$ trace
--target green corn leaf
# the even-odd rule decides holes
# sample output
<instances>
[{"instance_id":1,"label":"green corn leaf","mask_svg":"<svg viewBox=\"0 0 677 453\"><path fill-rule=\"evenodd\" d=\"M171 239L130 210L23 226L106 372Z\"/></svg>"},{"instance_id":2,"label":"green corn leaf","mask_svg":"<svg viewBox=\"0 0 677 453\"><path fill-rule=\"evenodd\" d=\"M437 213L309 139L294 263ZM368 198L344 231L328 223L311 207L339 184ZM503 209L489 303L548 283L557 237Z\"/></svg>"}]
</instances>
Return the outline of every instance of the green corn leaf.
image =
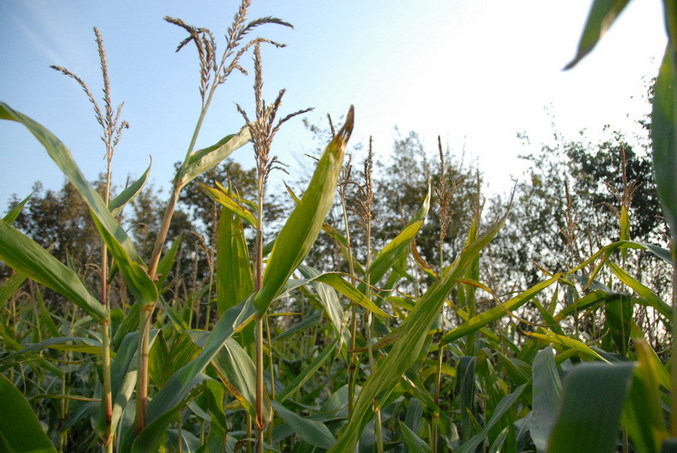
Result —
<instances>
[{"instance_id":1,"label":"green corn leaf","mask_svg":"<svg viewBox=\"0 0 677 453\"><path fill-rule=\"evenodd\" d=\"M620 416L633 375L634 363L620 363L610 364L588 363L576 367L566 375L563 385L561 408L548 443L548 453L579 453L584 445L586 451L605 453L615 451Z\"/></svg>"},{"instance_id":2,"label":"green corn leaf","mask_svg":"<svg viewBox=\"0 0 677 453\"><path fill-rule=\"evenodd\" d=\"M294 378L277 397L276 399L278 403L282 403L291 395L295 392L309 379L313 376L313 375L333 353L338 343L335 339L316 357L310 365L306 366L302 372Z\"/></svg>"},{"instance_id":3,"label":"green corn leaf","mask_svg":"<svg viewBox=\"0 0 677 453\"><path fill-rule=\"evenodd\" d=\"M458 453L472 453L484 440L488 438L490 430L497 424L506 413L517 401L526 387L526 383L515 389L513 392L503 397L497 405L490 419L482 429L466 443L462 444L460 448L455 451Z\"/></svg>"},{"instance_id":4,"label":"green corn leaf","mask_svg":"<svg viewBox=\"0 0 677 453\"><path fill-rule=\"evenodd\" d=\"M561 278L561 274L556 274L551 278L535 285L526 291L511 299L497 306L477 315L448 332L442 337L442 344L447 344L465 336L481 328L488 324L497 320L523 305L540 292L551 285L556 282Z\"/></svg>"},{"instance_id":5,"label":"green corn leaf","mask_svg":"<svg viewBox=\"0 0 677 453\"><path fill-rule=\"evenodd\" d=\"M159 277L156 283L156 287L158 291L162 290L168 278L180 247L182 239L182 233L180 233L177 238L173 241L171 246L168 251L164 254L157 267L156 276Z\"/></svg>"},{"instance_id":6,"label":"green corn leaf","mask_svg":"<svg viewBox=\"0 0 677 453\"><path fill-rule=\"evenodd\" d=\"M327 285L316 281L311 283L327 315L336 331L344 343L348 343L348 336L346 330L343 326L344 311L342 306L334 289ZM306 278L312 278L320 275L320 271L308 266L301 265L298 269L301 274Z\"/></svg>"},{"instance_id":7,"label":"green corn leaf","mask_svg":"<svg viewBox=\"0 0 677 453\"><path fill-rule=\"evenodd\" d=\"M136 258L136 250L130 255L128 249L111 234L95 217L93 220L98 231L109 251L116 261L130 291L134 296L136 301L143 306L152 305L158 300L159 296L157 288L155 284L150 277L144 263Z\"/></svg>"},{"instance_id":8,"label":"green corn leaf","mask_svg":"<svg viewBox=\"0 0 677 453\"><path fill-rule=\"evenodd\" d=\"M206 339L205 344L200 355L174 373L148 405L147 419L148 424L133 443L138 452L149 451L155 451L169 423L173 420L176 410L192 389L204 380L203 371L221 349L225 341L252 319L256 312L252 302L254 297L250 297L248 300L226 311Z\"/></svg>"},{"instance_id":9,"label":"green corn leaf","mask_svg":"<svg viewBox=\"0 0 677 453\"><path fill-rule=\"evenodd\" d=\"M567 349L572 349L582 356L588 358L588 359L606 361L600 354L596 352L584 343L576 339L561 335L556 334L553 332L543 328L541 328L542 333L534 333L526 332L526 334L532 337L537 338L547 343Z\"/></svg>"},{"instance_id":10,"label":"green corn leaf","mask_svg":"<svg viewBox=\"0 0 677 453\"><path fill-rule=\"evenodd\" d=\"M254 228L258 228L258 221L254 215L231 197L226 191L219 187L215 188L210 187L204 184L201 184L202 190L213 200L218 203L230 212L232 212L245 221Z\"/></svg>"},{"instance_id":11,"label":"green corn leaf","mask_svg":"<svg viewBox=\"0 0 677 453\"><path fill-rule=\"evenodd\" d=\"M423 453L432 452L430 446L413 431L404 423L398 420L404 442L411 452Z\"/></svg>"},{"instance_id":12,"label":"green corn leaf","mask_svg":"<svg viewBox=\"0 0 677 453\"><path fill-rule=\"evenodd\" d=\"M126 335L123 339L111 364L111 387L113 406L113 411L111 421L111 430L115 432L121 419L124 410L131 397L136 384L137 369L138 359L134 361L138 347L138 332L133 332ZM105 427L103 408L101 408L98 425L103 433ZM150 339L151 343L155 337L156 331L152 331Z\"/></svg>"},{"instance_id":13,"label":"green corn leaf","mask_svg":"<svg viewBox=\"0 0 677 453\"><path fill-rule=\"evenodd\" d=\"M368 270L371 284L376 284L398 261L409 249L411 242L418 233L426 218L429 210L432 190L429 184L427 194L419 210L402 231L384 247L374 259ZM365 292L366 288L363 283L359 288L361 292Z\"/></svg>"},{"instance_id":14,"label":"green corn leaf","mask_svg":"<svg viewBox=\"0 0 677 453\"><path fill-rule=\"evenodd\" d=\"M306 191L302 198L285 223L276 240L263 276L262 286L255 296L254 303L259 316L263 314L282 289L291 275L304 259L315 241L334 200L335 192L344 157L346 144L352 132L354 121L354 112L351 106L344 125L324 151Z\"/></svg>"},{"instance_id":15,"label":"green corn leaf","mask_svg":"<svg viewBox=\"0 0 677 453\"><path fill-rule=\"evenodd\" d=\"M385 312L355 287L335 273L325 273L315 277L314 280L326 284L359 305L377 315L384 318L392 317Z\"/></svg>"},{"instance_id":16,"label":"green corn leaf","mask_svg":"<svg viewBox=\"0 0 677 453\"><path fill-rule=\"evenodd\" d=\"M671 319L672 314L670 306L666 303L652 291L647 287L632 277L624 270L613 262L609 261L607 264L609 268L620 281L633 290L640 296L648 301L648 305L654 308L667 319Z\"/></svg>"},{"instance_id":17,"label":"green corn leaf","mask_svg":"<svg viewBox=\"0 0 677 453\"><path fill-rule=\"evenodd\" d=\"M602 261L606 261L613 252L619 249L629 248L634 249L645 250L653 254L665 262L672 265L672 256L670 251L661 247L651 244L634 241L617 241L603 247L575 268L569 271L569 273L574 273L588 266L602 256ZM596 273L602 266L603 263L597 265L595 272L588 278L591 282L594 278Z\"/></svg>"},{"instance_id":18,"label":"green corn leaf","mask_svg":"<svg viewBox=\"0 0 677 453\"><path fill-rule=\"evenodd\" d=\"M648 344L642 340L635 340L635 347L638 358L638 363L633 374L633 380L629 395L621 416L621 423L627 430L637 451L641 453L647 453L656 452L668 437L668 432L666 428L659 393L659 386L657 378L663 367L653 351Z\"/></svg>"},{"instance_id":19,"label":"green corn leaf","mask_svg":"<svg viewBox=\"0 0 677 453\"><path fill-rule=\"evenodd\" d=\"M157 299L157 292L153 283L145 270L145 265L138 255L131 240L116 220L106 204L86 179L77 166L68 148L55 136L48 130L30 118L12 109L4 103L0 103L0 119L6 119L16 121L24 125L43 146L52 159L80 194L89 208L99 233L116 261L131 291L142 305L154 303Z\"/></svg>"},{"instance_id":20,"label":"green corn leaf","mask_svg":"<svg viewBox=\"0 0 677 453\"><path fill-rule=\"evenodd\" d=\"M605 306L605 310L606 326L609 330L612 339L616 346L618 352L622 355L626 355L630 339L630 335L633 323L633 303L628 295L619 294L614 297L609 299Z\"/></svg>"},{"instance_id":21,"label":"green corn leaf","mask_svg":"<svg viewBox=\"0 0 677 453\"><path fill-rule=\"evenodd\" d=\"M20 202L15 206L4 216L3 220L9 224L12 224L21 213L23 209L31 197L33 195L31 194Z\"/></svg>"},{"instance_id":22,"label":"green corn leaf","mask_svg":"<svg viewBox=\"0 0 677 453\"><path fill-rule=\"evenodd\" d=\"M0 310L3 310L6 303L9 299L21 286L26 279L25 275L19 272L17 272L5 281L0 287Z\"/></svg>"},{"instance_id":23,"label":"green corn leaf","mask_svg":"<svg viewBox=\"0 0 677 453\"><path fill-rule=\"evenodd\" d=\"M277 342L295 335L296 334L315 326L317 326L321 324L323 320L322 312L318 311L310 311L304 314L304 318L299 322L294 324L291 328L287 329L278 335L273 338L273 342Z\"/></svg>"},{"instance_id":24,"label":"green corn leaf","mask_svg":"<svg viewBox=\"0 0 677 453\"><path fill-rule=\"evenodd\" d=\"M251 135L248 127L244 127L236 134L228 135L212 146L193 152L188 158L177 174L176 179L176 183L179 187L183 187L189 182L201 174L213 168L239 148L248 143L251 139Z\"/></svg>"},{"instance_id":25,"label":"green corn leaf","mask_svg":"<svg viewBox=\"0 0 677 453\"><path fill-rule=\"evenodd\" d=\"M611 295L607 292L602 290L595 290L578 299L573 303L565 307L552 318L557 322L559 322L571 314L582 312L585 310L591 309L605 303Z\"/></svg>"},{"instance_id":26,"label":"green corn leaf","mask_svg":"<svg viewBox=\"0 0 677 453\"><path fill-rule=\"evenodd\" d=\"M383 392L390 392L402 375L415 363L425 344L428 332L437 318L445 299L456 283L479 253L495 236L505 221L504 217L475 241L466 247L460 255L444 273L439 281L435 282L426 292L406 319L400 329L399 336L388 355L377 364L375 373L369 377L363 387L355 404L354 412L345 430L339 440L329 451L335 453L353 450L369 418L373 413L374 400Z\"/></svg>"},{"instance_id":27,"label":"green corn leaf","mask_svg":"<svg viewBox=\"0 0 677 453\"><path fill-rule=\"evenodd\" d=\"M108 208L98 194L86 179L77 166L69 150L60 140L44 127L30 118L10 108L7 104L0 102L0 119L4 119L16 121L24 125L44 147L52 159L82 196L95 218L99 219L103 226L120 244L135 261L141 262L134 248L131 240L113 217Z\"/></svg>"},{"instance_id":28,"label":"green corn leaf","mask_svg":"<svg viewBox=\"0 0 677 453\"><path fill-rule=\"evenodd\" d=\"M253 272L251 266L242 222L234 212L227 208L223 208L219 219L216 258L216 282L218 314L222 315L226 310L234 306L243 300L253 292L254 288Z\"/></svg>"},{"instance_id":29,"label":"green corn leaf","mask_svg":"<svg viewBox=\"0 0 677 453\"><path fill-rule=\"evenodd\" d=\"M336 440L327 427L321 422L300 416L285 407L281 404L274 401L273 404L275 411L294 432L304 441L310 444L323 449L327 449L336 443Z\"/></svg>"},{"instance_id":30,"label":"green corn leaf","mask_svg":"<svg viewBox=\"0 0 677 453\"><path fill-rule=\"evenodd\" d=\"M7 265L35 281L63 295L77 305L98 322L102 322L108 315L102 304L92 296L74 271L60 262L35 242L12 227L5 220L0 220L0 260L4 261Z\"/></svg>"},{"instance_id":31,"label":"green corn leaf","mask_svg":"<svg viewBox=\"0 0 677 453\"><path fill-rule=\"evenodd\" d=\"M89 338L73 336L57 337L48 338L42 341L32 344L13 353L2 357L0 363L11 363L21 356L34 354L44 349L51 349L73 351L83 352L91 354L96 354L100 355L102 346L98 341Z\"/></svg>"},{"instance_id":32,"label":"green corn leaf","mask_svg":"<svg viewBox=\"0 0 677 453\"><path fill-rule=\"evenodd\" d=\"M554 359L554 351L551 345L538 352L532 366L533 385L532 396L532 410L529 427L531 437L539 453L546 452L548 440L555 422L560 400L561 383Z\"/></svg>"},{"instance_id":33,"label":"green corn leaf","mask_svg":"<svg viewBox=\"0 0 677 453\"><path fill-rule=\"evenodd\" d=\"M53 453L57 451L43 430L35 413L21 393L4 375L0 374L0 399L2 403L2 410L0 410L0 450L9 453L29 452L34 453Z\"/></svg>"},{"instance_id":34,"label":"green corn leaf","mask_svg":"<svg viewBox=\"0 0 677 453\"><path fill-rule=\"evenodd\" d=\"M471 414L475 414L475 399L476 387L475 382L476 356L471 357L465 356L459 358L459 362L457 375L458 377L457 381L459 397L459 406L461 413L461 426L462 432L465 437L469 437L473 434Z\"/></svg>"},{"instance_id":35,"label":"green corn leaf","mask_svg":"<svg viewBox=\"0 0 677 453\"><path fill-rule=\"evenodd\" d=\"M109 209L114 216L118 216L126 204L139 194L146 183L151 168L152 160L151 163L139 179L127 187L109 203Z\"/></svg>"},{"instance_id":36,"label":"green corn leaf","mask_svg":"<svg viewBox=\"0 0 677 453\"><path fill-rule=\"evenodd\" d=\"M585 27L579 43L577 54L574 59L564 68L567 70L572 68L587 55L591 51L613 23L629 2L629 0L595 0L589 13Z\"/></svg>"},{"instance_id":37,"label":"green corn leaf","mask_svg":"<svg viewBox=\"0 0 677 453\"><path fill-rule=\"evenodd\" d=\"M255 366L248 354L234 339L230 338L224 342L221 349L212 360L212 364L222 382L254 419L256 416L256 371ZM272 409L270 401L266 395L264 402L264 417L269 420L272 415Z\"/></svg>"},{"instance_id":38,"label":"green corn leaf","mask_svg":"<svg viewBox=\"0 0 677 453\"><path fill-rule=\"evenodd\" d=\"M53 317L52 313L48 310L44 300L43 293L39 287L35 287L35 294L39 309L40 317L41 322L46 326L51 336L56 337L61 335L59 329L52 319ZM2 307L2 303L0 303L0 308ZM1 296L0 299L1 302Z\"/></svg>"},{"instance_id":39,"label":"green corn leaf","mask_svg":"<svg viewBox=\"0 0 677 453\"><path fill-rule=\"evenodd\" d=\"M677 237L677 181L675 177L677 173L677 119L675 112L677 101L677 87L675 83L675 70L674 53L670 43L668 43L655 85L655 91L652 110L652 123L653 157L657 189L662 206L664 214L671 228L673 237Z\"/></svg>"}]
</instances>

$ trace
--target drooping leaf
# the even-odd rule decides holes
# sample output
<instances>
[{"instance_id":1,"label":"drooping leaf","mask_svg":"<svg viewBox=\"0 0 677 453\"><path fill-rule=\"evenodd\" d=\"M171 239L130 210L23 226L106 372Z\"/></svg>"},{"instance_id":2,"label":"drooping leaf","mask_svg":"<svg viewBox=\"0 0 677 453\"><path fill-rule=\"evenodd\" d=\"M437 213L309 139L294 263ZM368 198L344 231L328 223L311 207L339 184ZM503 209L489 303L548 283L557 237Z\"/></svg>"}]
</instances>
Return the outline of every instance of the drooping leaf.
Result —
<instances>
[{"instance_id":1,"label":"drooping leaf","mask_svg":"<svg viewBox=\"0 0 677 453\"><path fill-rule=\"evenodd\" d=\"M107 317L107 313L102 304L91 295L74 270L63 264L32 240L12 227L5 220L0 220L0 260L4 261L7 265L35 281L61 294L77 305L98 322L102 322Z\"/></svg>"},{"instance_id":2,"label":"drooping leaf","mask_svg":"<svg viewBox=\"0 0 677 453\"><path fill-rule=\"evenodd\" d=\"M146 272L145 265L139 256L131 240L112 214L107 205L81 172L74 160L69 150L57 137L44 127L25 115L12 109L6 103L0 103L0 119L4 119L16 121L24 125L43 146L50 156L82 197L89 208L98 231L117 263L131 291L142 305L154 303L157 299L157 292L154 284Z\"/></svg>"},{"instance_id":3,"label":"drooping leaf","mask_svg":"<svg viewBox=\"0 0 677 453\"><path fill-rule=\"evenodd\" d=\"M236 215L245 221L254 228L258 228L258 221L252 212L248 210L232 198L220 185L215 188L202 184L201 187L204 192L213 200L220 204L224 208L228 211Z\"/></svg>"},{"instance_id":4,"label":"drooping leaf","mask_svg":"<svg viewBox=\"0 0 677 453\"><path fill-rule=\"evenodd\" d=\"M4 308L5 303L11 298L21 286L26 279L25 275L19 272L17 272L0 285L0 311Z\"/></svg>"},{"instance_id":5,"label":"drooping leaf","mask_svg":"<svg viewBox=\"0 0 677 453\"><path fill-rule=\"evenodd\" d=\"M657 310L668 319L670 319L672 315L670 306L646 286L631 276L624 270L613 262L610 261L607 263L609 268L623 283L636 292L643 298L647 300L649 305Z\"/></svg>"},{"instance_id":6,"label":"drooping leaf","mask_svg":"<svg viewBox=\"0 0 677 453\"><path fill-rule=\"evenodd\" d=\"M327 285L316 281L311 283L317 294L320 302L324 308L327 315L337 333L344 342L348 341L347 333L343 326L344 311L342 306L334 289ZM305 265L300 265L298 271L306 278L312 278L320 275L320 271Z\"/></svg>"},{"instance_id":7,"label":"drooping leaf","mask_svg":"<svg viewBox=\"0 0 677 453\"><path fill-rule=\"evenodd\" d=\"M468 334L475 331L488 324L497 320L523 305L540 292L554 283L558 281L561 275L557 274L551 278L543 282L537 284L515 297L497 306L477 315L453 329L444 335L442 340L442 344L447 344Z\"/></svg>"},{"instance_id":8,"label":"drooping leaf","mask_svg":"<svg viewBox=\"0 0 677 453\"><path fill-rule=\"evenodd\" d=\"M537 332L533 333L527 332L528 335L532 337L537 338L547 343L567 349L571 349L582 356L589 359L596 360L607 361L600 354L579 340L563 335L559 335L547 329L542 328Z\"/></svg>"}]
</instances>

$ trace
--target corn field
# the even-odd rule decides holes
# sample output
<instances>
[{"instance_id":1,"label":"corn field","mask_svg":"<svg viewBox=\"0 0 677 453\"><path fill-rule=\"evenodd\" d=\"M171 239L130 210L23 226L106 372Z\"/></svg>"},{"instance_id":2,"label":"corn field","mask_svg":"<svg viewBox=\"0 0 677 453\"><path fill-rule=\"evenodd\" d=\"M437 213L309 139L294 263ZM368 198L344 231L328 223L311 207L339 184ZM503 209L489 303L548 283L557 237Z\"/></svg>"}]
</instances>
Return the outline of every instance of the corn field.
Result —
<instances>
[{"instance_id":1,"label":"corn field","mask_svg":"<svg viewBox=\"0 0 677 453\"><path fill-rule=\"evenodd\" d=\"M373 240L375 191L371 143L359 181L353 181L347 149L359 112L348 106L341 125L331 124L331 136L301 194L288 189L293 208L271 240L266 193L270 173L282 165L272 153L275 135L285 123L309 110L281 113L284 89L270 103L263 99L262 47L282 45L249 32L292 25L277 17L248 18L249 0L243 0L220 44L212 31L166 16L165 21L186 33L177 51L193 46L199 56L201 113L178 171L150 254L141 254L122 223L122 209L141 194L151 168L117 194L111 188L111 164L119 139L128 126L112 100L103 36L94 28L104 83L103 105L94 96L83 79L65 67L52 67L82 87L101 127L107 165L103 188L87 182L66 145L42 125L13 107L0 102L0 118L24 128L37 139L86 204L101 243L95 270L96 292L85 281L84 270L59 259L13 225L30 199L20 201L0 221L0 262L13 271L0 285L0 451L7 452L355 452L677 452L677 400L670 392L677 384L673 321L677 283L675 240L677 233L677 0L663 0L668 44L655 84L651 119L654 171L663 214L670 228L671 247L636 241L629 236L633 185L624 178L616 207L618 238L561 272L541 271L539 282L503 295L481 280L488 265L484 251L502 232L511 207L488 221L476 199L461 251L450 257L443 247L449 225L456 221L450 208L455 188L429 184L415 215L385 242ZM208 248L208 283L182 298L172 291L181 239L166 239L182 190L250 142L255 156L256 197L248 200L235 184L201 185L203 196L217 203L215 239ZM241 65L244 57L253 56L254 110L237 105L243 121L211 147L194 149L215 93ZM569 70L588 54L629 1L595 0ZM651 255L672 275L672 287L658 295L625 265L630 254ZM429 263L418 254L416 241L432 212L440 219L438 263ZM340 266L330 271L316 268L308 258L320 237L339 250ZM655 332L636 321L638 310L653 314ZM45 303L45 291L59 293L63 306ZM330 212L339 213L337 222L327 222ZM446 172L440 143L440 169Z\"/></svg>"}]
</instances>

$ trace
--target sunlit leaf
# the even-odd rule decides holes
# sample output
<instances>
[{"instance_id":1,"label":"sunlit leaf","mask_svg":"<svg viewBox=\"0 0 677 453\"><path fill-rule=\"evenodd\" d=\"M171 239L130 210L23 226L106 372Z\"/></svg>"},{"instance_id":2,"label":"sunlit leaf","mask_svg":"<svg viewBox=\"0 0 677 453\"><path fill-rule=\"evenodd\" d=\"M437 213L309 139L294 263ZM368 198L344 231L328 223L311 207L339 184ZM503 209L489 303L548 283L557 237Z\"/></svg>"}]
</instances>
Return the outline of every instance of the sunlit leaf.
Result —
<instances>
[{"instance_id":1,"label":"sunlit leaf","mask_svg":"<svg viewBox=\"0 0 677 453\"><path fill-rule=\"evenodd\" d=\"M271 303L284 287L288 279L305 258L316 239L333 202L338 179L341 169L347 141L351 134L354 122L352 106L344 125L327 147L300 202L292 212L282 228L276 240L263 276L262 286L255 296L254 303L259 315L263 314Z\"/></svg>"},{"instance_id":2,"label":"sunlit leaf","mask_svg":"<svg viewBox=\"0 0 677 453\"><path fill-rule=\"evenodd\" d=\"M180 170L176 177L176 184L182 187L201 174L216 166L236 150L249 142L251 138L251 135L248 127L244 127L236 134L228 135L212 146L193 152L189 157L185 165Z\"/></svg>"}]
</instances>

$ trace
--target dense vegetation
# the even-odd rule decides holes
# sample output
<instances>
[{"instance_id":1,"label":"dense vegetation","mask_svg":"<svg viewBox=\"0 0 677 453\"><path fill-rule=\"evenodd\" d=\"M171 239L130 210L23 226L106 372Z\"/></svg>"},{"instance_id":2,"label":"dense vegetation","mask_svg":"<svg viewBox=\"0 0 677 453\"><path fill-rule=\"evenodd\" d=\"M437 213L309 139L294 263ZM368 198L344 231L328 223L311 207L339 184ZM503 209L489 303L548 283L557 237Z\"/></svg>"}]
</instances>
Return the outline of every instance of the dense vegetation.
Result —
<instances>
[{"instance_id":1,"label":"dense vegetation","mask_svg":"<svg viewBox=\"0 0 677 453\"><path fill-rule=\"evenodd\" d=\"M621 133L609 131L599 144L560 137L529 157L530 169L508 197L484 198L480 170L457 160L438 138L437 149L426 149L416 132L398 136L390 149L368 142L359 165L351 156L361 155L348 144L355 118L351 107L340 126L307 125L319 144L310 179L299 178L284 194L267 192L270 174L282 165L271 152L276 131L306 109L279 117L284 90L270 103L262 100L262 46L280 44L247 35L257 27L290 25L278 18L247 19L248 0L242 1L219 54L213 32L166 17L188 35L178 46L195 45L199 57L202 112L183 162L178 162L168 199L146 184L148 172L124 188L111 187L110 163L126 124L111 99L104 41L95 28L104 82L103 106L98 103L84 81L64 67L54 67L84 88L101 126L107 166L98 181L86 182L65 145L38 123L3 103L0 118L21 123L39 140L67 178L61 190L44 190L37 184L31 197L13 200L0 225L0 393L0 451L249 451L538 452L671 451L677 432L675 401L671 395L672 322L675 293L674 248L677 201L674 84L677 24L667 21L670 44L658 78L651 87L652 116L643 120L647 137L629 143ZM237 106L246 126L207 149L193 149L214 92L251 52L254 57L254 109ZM595 2L574 64L586 55L627 1ZM256 166L247 170L228 157L249 141L253 144ZM667 18L677 17L675 2L665 1Z\"/></svg>"}]
</instances>

